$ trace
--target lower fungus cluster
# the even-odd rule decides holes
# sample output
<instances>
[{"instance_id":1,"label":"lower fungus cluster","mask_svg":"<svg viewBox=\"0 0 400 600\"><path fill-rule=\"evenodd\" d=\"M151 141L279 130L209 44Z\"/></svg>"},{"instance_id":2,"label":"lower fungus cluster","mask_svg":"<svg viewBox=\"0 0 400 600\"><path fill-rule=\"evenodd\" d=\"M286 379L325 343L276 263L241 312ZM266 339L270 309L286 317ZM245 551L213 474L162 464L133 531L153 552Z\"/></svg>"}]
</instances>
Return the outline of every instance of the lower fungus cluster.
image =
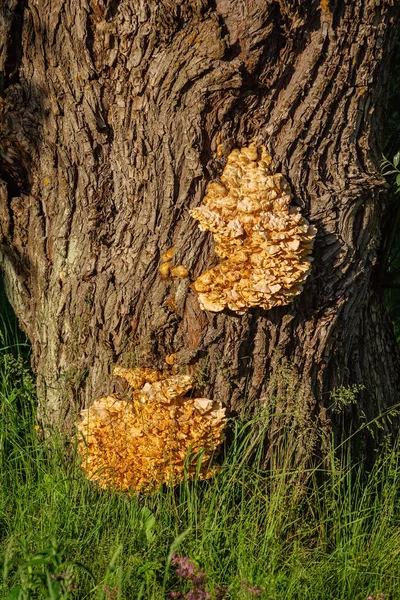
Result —
<instances>
[{"instance_id":1,"label":"lower fungus cluster","mask_svg":"<svg viewBox=\"0 0 400 600\"><path fill-rule=\"evenodd\" d=\"M224 439L225 410L220 403L209 399L184 397L195 385L192 375L173 375L149 369L124 369L116 366L114 373L127 381L132 389L132 400L122 400L113 395L99 399L88 409L82 411L82 419L78 426L79 433L78 452L82 458L82 467L90 479L97 482L101 488L112 488L129 491L148 491L156 488L161 484L174 485L186 478L196 476L201 479L210 478L216 470L211 465L212 456Z\"/></svg>"},{"instance_id":2,"label":"lower fungus cluster","mask_svg":"<svg viewBox=\"0 0 400 600\"><path fill-rule=\"evenodd\" d=\"M216 243L215 253L224 260L218 265L204 272L192 285L198 295L200 305L203 310L219 312L227 308L239 312L257 306L267 309L288 303L302 291L304 282L311 269L311 256L316 230L300 213L300 208L290 205L292 196L289 185L282 174L272 173L270 167L271 159L264 148L259 149L254 145L245 148L233 150L229 156L220 181L211 183L201 206L191 210L191 214L199 223L199 229L213 232Z\"/></svg>"}]
</instances>

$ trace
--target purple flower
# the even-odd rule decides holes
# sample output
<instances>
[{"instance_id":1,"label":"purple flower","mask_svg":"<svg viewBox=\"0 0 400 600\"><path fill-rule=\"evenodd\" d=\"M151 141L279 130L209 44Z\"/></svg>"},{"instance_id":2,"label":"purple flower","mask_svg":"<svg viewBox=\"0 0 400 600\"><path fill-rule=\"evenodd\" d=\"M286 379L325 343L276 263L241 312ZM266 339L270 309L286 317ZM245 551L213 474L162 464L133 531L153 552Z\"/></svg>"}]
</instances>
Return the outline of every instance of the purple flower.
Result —
<instances>
[{"instance_id":1,"label":"purple flower","mask_svg":"<svg viewBox=\"0 0 400 600\"><path fill-rule=\"evenodd\" d=\"M211 600L211 595L206 589L207 576L205 572L197 568L194 562L187 556L181 556L177 553L174 553L171 558L171 564L176 567L176 574L180 577L189 581L192 589L191 589L186 593L175 591L171 592L169 598L172 600ZM229 596L229 589L218 586L214 586L214 596L215 600L222 600Z\"/></svg>"},{"instance_id":2,"label":"purple flower","mask_svg":"<svg viewBox=\"0 0 400 600\"><path fill-rule=\"evenodd\" d=\"M218 600L222 600L227 597L229 596L229 588L224 588L218 585L216 587L215 585L214 591L215 599Z\"/></svg>"},{"instance_id":3,"label":"purple flower","mask_svg":"<svg viewBox=\"0 0 400 600\"><path fill-rule=\"evenodd\" d=\"M206 574L202 571L198 570L200 571L195 572L197 573L191 577L192 584L196 587L202 587L205 585L206 579Z\"/></svg>"},{"instance_id":4,"label":"purple flower","mask_svg":"<svg viewBox=\"0 0 400 600\"><path fill-rule=\"evenodd\" d=\"M243 589L247 591L248 593L256 596L260 596L262 594L262 590L251 585L246 581L244 581L241 586L242 588Z\"/></svg>"},{"instance_id":5,"label":"purple flower","mask_svg":"<svg viewBox=\"0 0 400 600\"><path fill-rule=\"evenodd\" d=\"M196 588L186 594L186 600L210 600L211 597L210 594L203 589L197 588Z\"/></svg>"},{"instance_id":6,"label":"purple flower","mask_svg":"<svg viewBox=\"0 0 400 600\"><path fill-rule=\"evenodd\" d=\"M116 600L116 599L118 595L118 588L116 587L112 587L108 585L105 585L103 589L106 595L107 599L108 600Z\"/></svg>"},{"instance_id":7,"label":"purple flower","mask_svg":"<svg viewBox=\"0 0 400 600\"><path fill-rule=\"evenodd\" d=\"M262 590L254 587L252 586L248 586L247 590L248 592L249 593L256 596L260 596L262 592Z\"/></svg>"},{"instance_id":8,"label":"purple flower","mask_svg":"<svg viewBox=\"0 0 400 600\"><path fill-rule=\"evenodd\" d=\"M196 574L196 569L195 565L188 556L179 556L176 552L171 559L171 563L177 567L176 570L177 575L185 579L192 579Z\"/></svg>"}]
</instances>

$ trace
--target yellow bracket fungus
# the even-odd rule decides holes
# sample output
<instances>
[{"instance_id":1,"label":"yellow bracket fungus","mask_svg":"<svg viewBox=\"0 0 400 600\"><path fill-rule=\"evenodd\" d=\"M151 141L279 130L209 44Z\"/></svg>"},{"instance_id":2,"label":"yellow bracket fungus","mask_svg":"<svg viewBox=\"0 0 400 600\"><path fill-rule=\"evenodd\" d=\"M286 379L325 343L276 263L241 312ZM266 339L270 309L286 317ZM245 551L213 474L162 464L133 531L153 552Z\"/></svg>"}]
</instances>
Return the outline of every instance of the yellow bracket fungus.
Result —
<instances>
[{"instance_id":1,"label":"yellow bracket fungus","mask_svg":"<svg viewBox=\"0 0 400 600\"><path fill-rule=\"evenodd\" d=\"M172 247L166 252L161 256L159 270L164 277L168 277L169 275L173 276L171 277L184 278L188 277L189 273L188 269L183 265L179 265L171 269L171 264L175 251L175 247Z\"/></svg>"},{"instance_id":2,"label":"yellow bracket fungus","mask_svg":"<svg viewBox=\"0 0 400 600\"><path fill-rule=\"evenodd\" d=\"M160 273L165 277L169 277L168 276L170 273L170 262L165 262L160 265L159 268Z\"/></svg>"},{"instance_id":3,"label":"yellow bracket fungus","mask_svg":"<svg viewBox=\"0 0 400 600\"><path fill-rule=\"evenodd\" d=\"M81 411L82 419L78 425L79 434L78 451L82 459L82 467L90 479L98 482L100 488L112 488L129 491L151 491L161 484L174 485L197 474L200 479L210 478L216 469L210 466L213 454L224 440L225 410L220 402L204 398L184 397L194 386L194 378L190 375L175 375L150 369L124 369L116 366L114 373L127 381L132 389L132 400L120 400L115 394L99 399L88 409Z\"/></svg>"},{"instance_id":4,"label":"yellow bracket fungus","mask_svg":"<svg viewBox=\"0 0 400 600\"><path fill-rule=\"evenodd\" d=\"M165 362L169 365L172 366L175 364L176 360L176 353L174 353L169 355L168 354L165 358Z\"/></svg>"},{"instance_id":5,"label":"yellow bracket fungus","mask_svg":"<svg viewBox=\"0 0 400 600\"><path fill-rule=\"evenodd\" d=\"M173 247L168 250L161 256L160 263L161 263L159 269L160 273L165 277L169 277L168 276L170 272L171 261L174 255L175 251L175 247Z\"/></svg>"},{"instance_id":6,"label":"yellow bracket fungus","mask_svg":"<svg viewBox=\"0 0 400 600\"><path fill-rule=\"evenodd\" d=\"M179 265L171 270L171 276L173 277L184 278L188 277L189 273L188 269L183 265Z\"/></svg>"},{"instance_id":7,"label":"yellow bracket fungus","mask_svg":"<svg viewBox=\"0 0 400 600\"><path fill-rule=\"evenodd\" d=\"M292 198L289 184L282 174L272 172L270 168L271 159L264 147L258 149L254 144L240 150L236 149L231 152L219 182L211 183L201 206L190 211L192 217L199 221L199 229L213 232L216 243L215 253L224 260L218 265L204 272L192 285L198 296L201 309L218 313L227 308L241 313L248 308L259 306L265 309L287 304L302 291L304 283L311 269L311 256L316 230L300 213L300 208L290 205Z\"/></svg>"}]
</instances>

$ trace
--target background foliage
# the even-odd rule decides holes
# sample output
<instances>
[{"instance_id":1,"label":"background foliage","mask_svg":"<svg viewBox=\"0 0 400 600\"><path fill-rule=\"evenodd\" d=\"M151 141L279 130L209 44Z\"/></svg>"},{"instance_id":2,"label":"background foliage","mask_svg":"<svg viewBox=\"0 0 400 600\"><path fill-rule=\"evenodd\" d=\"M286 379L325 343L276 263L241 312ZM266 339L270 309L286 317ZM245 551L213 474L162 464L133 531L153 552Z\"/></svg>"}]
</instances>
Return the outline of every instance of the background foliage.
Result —
<instances>
[{"instance_id":1,"label":"background foliage","mask_svg":"<svg viewBox=\"0 0 400 600\"><path fill-rule=\"evenodd\" d=\"M400 28L395 37L390 79L384 131L384 157L382 169L387 178L389 185L389 209L385 234L384 250L382 260L382 280L388 305L394 324L397 339L400 341L400 172L399 168L400 164L400 70L399 66L400 48Z\"/></svg>"}]
</instances>

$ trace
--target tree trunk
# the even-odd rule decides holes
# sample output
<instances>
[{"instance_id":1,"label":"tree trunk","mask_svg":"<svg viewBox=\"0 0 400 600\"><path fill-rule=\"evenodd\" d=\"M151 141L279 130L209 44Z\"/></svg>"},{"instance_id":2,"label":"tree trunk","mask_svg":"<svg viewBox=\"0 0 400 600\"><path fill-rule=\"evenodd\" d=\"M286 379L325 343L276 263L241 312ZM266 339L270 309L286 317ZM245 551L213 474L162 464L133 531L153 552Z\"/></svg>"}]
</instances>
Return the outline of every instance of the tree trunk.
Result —
<instances>
[{"instance_id":1,"label":"tree trunk","mask_svg":"<svg viewBox=\"0 0 400 600\"><path fill-rule=\"evenodd\" d=\"M355 424L362 413L371 419L398 401L398 354L378 277L381 236L386 204L385 184L379 172L382 111L394 26L400 6L392 0L293 1L235 0L3 0L0 68L3 72L0 147L1 169L1 261L7 293L24 330L31 340L42 414L69 429L78 409L118 386L112 375L113 364L165 367L165 355L177 354L177 366L195 365L205 395L223 400L232 410L257 410L265 398L276 351L294 363L303 381L311 384L318 411L331 405L329 390L356 382L366 386L350 413ZM218 262L211 233L201 231L188 210L201 204L209 182L221 175L228 153L253 141L272 155L274 171L285 174L301 212L317 229L313 268L302 294L291 304L267 311L255 308L240 315L228 310L218 314L201 310L196 293L189 285L206 269ZM188 267L189 278L163 278L159 272L160 256L174 245L174 264Z\"/></svg>"}]
</instances>

